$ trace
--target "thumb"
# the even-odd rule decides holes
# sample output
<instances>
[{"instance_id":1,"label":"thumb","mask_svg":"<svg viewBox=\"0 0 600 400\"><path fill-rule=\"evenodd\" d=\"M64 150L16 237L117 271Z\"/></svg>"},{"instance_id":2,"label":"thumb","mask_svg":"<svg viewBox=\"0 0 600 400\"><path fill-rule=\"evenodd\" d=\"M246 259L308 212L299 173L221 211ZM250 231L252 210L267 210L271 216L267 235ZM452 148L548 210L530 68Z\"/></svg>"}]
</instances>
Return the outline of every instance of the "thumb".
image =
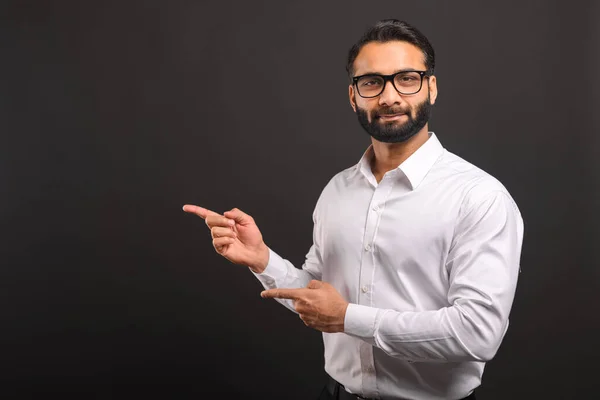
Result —
<instances>
[{"instance_id":1,"label":"thumb","mask_svg":"<svg viewBox=\"0 0 600 400\"><path fill-rule=\"evenodd\" d=\"M223 215L228 218L235 220L235 222L241 225L246 225L254 222L253 218L249 215L245 213L237 208L233 208L232 210L228 211L226 211Z\"/></svg>"},{"instance_id":2,"label":"thumb","mask_svg":"<svg viewBox=\"0 0 600 400\"><path fill-rule=\"evenodd\" d=\"M318 280L311 280L307 286L307 288L312 289L318 289L323 287L323 282Z\"/></svg>"}]
</instances>

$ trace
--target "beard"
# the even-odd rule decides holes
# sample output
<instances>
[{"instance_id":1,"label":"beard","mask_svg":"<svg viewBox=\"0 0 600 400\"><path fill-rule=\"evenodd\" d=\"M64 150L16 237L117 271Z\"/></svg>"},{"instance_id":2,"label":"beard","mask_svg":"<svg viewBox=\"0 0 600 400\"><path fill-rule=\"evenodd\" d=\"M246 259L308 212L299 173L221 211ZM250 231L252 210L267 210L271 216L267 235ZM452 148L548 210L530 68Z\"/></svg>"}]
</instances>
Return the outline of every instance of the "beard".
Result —
<instances>
[{"instance_id":1,"label":"beard","mask_svg":"<svg viewBox=\"0 0 600 400\"><path fill-rule=\"evenodd\" d=\"M378 141L388 143L397 143L406 141L418 133L427 123L430 117L432 106L430 102L429 95L426 100L415 106L415 117L411 116L410 109L406 110L400 108L386 107L371 111L371 120L370 122L368 116L368 111L357 106L357 116L360 124L369 135ZM383 122L380 121L380 116L397 114L403 113L408 119L405 123L398 123L397 121Z\"/></svg>"}]
</instances>

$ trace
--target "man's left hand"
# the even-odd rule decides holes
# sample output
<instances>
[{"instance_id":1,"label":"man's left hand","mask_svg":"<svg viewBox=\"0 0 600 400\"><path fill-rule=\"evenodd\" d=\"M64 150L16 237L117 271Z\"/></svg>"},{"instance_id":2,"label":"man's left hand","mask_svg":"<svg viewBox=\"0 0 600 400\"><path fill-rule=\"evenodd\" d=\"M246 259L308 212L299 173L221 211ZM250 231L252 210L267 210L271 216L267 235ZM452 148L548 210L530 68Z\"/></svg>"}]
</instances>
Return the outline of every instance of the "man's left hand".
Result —
<instances>
[{"instance_id":1,"label":"man's left hand","mask_svg":"<svg viewBox=\"0 0 600 400\"><path fill-rule=\"evenodd\" d=\"M297 312L304 323L308 326L323 332L331 333L344 331L344 322L346 310L349 304L339 293L333 286L328 283L316 280L311 280L306 288L292 289L271 289L261 292L262 298L271 298L288 299L293 300L294 307Z\"/></svg>"}]
</instances>

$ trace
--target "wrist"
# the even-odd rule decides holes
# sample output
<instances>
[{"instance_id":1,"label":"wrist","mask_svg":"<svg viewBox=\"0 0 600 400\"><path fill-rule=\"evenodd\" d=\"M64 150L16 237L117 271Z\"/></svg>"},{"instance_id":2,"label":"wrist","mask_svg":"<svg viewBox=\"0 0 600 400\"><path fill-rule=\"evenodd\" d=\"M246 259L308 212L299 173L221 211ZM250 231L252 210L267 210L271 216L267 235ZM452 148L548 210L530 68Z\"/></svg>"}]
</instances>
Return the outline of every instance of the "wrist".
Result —
<instances>
[{"instance_id":1,"label":"wrist","mask_svg":"<svg viewBox=\"0 0 600 400\"><path fill-rule=\"evenodd\" d=\"M263 242L259 248L257 252L256 262L248 266L253 272L259 274L263 272L266 268L269 262L270 254L268 246Z\"/></svg>"},{"instance_id":2,"label":"wrist","mask_svg":"<svg viewBox=\"0 0 600 400\"><path fill-rule=\"evenodd\" d=\"M341 327L340 332L344 332L345 328L345 322L346 314L349 304L349 302L345 302L342 307L341 309L340 318L340 323Z\"/></svg>"}]
</instances>

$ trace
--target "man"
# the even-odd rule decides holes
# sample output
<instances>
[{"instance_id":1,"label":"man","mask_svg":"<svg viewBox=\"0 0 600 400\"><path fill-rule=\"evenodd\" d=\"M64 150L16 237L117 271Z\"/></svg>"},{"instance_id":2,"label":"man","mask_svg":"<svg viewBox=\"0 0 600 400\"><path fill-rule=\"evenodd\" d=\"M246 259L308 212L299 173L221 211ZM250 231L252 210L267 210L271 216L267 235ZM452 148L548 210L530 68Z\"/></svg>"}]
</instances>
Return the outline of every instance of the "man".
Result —
<instances>
[{"instance_id":1,"label":"man","mask_svg":"<svg viewBox=\"0 0 600 400\"><path fill-rule=\"evenodd\" d=\"M313 213L314 226L313 241L302 269L298 269L267 246L252 217L236 208L221 215L198 206L186 205L184 210L204 218L210 229L216 251L233 263L248 266L264 286L263 297L274 298L299 315L306 325L323 332L326 371L331 378L319 399L475 399L474 390L480 385L485 363L494 357L506 332L517 282L523 233L523 222L518 208L506 189L497 179L443 148L436 135L428 130L428 118L438 92L434 72L435 58L433 48L425 36L407 23L395 20L383 20L371 27L349 52L347 68L350 78L349 93L350 103L372 142L358 163L334 176L321 193Z\"/></svg>"}]
</instances>

